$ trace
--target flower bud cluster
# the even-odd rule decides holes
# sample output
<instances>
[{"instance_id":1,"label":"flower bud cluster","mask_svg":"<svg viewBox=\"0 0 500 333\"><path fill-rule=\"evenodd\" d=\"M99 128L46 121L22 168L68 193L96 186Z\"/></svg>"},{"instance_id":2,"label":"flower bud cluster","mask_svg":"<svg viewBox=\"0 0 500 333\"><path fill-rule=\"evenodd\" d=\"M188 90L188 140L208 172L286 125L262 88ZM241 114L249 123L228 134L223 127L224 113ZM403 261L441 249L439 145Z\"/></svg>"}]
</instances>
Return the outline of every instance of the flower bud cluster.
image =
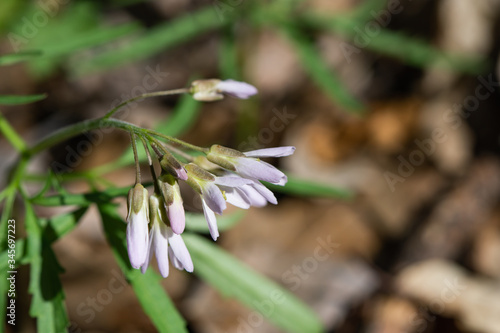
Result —
<instances>
[{"instance_id":1,"label":"flower bud cluster","mask_svg":"<svg viewBox=\"0 0 500 333\"><path fill-rule=\"evenodd\" d=\"M169 259L177 269L193 272L193 265L189 252L181 237L186 225L185 216L179 181L187 183L199 196L211 236L215 241L219 236L216 215L221 215L226 208L228 203L247 210L251 206L262 207L268 203L277 204L276 197L261 181L283 186L287 181L286 175L272 165L261 160L260 158L287 156L293 154L295 147L279 147L242 152L215 144L207 149L186 144L187 148L195 147L206 155L193 158L186 154L179 155L187 161L182 163L177 157L178 148L171 152L158 141L150 137L144 137L144 142L148 141L156 153L162 172L157 178L150 158L150 164L154 181L154 193L150 196L145 188L138 183L129 191L128 204L127 248L132 267L141 269L145 273L154 252L160 273L165 277L169 275ZM241 98L246 98L258 92L254 87L246 83L229 80L203 80L193 82L190 91L195 99L202 101L211 101L222 98L224 93ZM149 149L145 143L146 152L149 157Z\"/></svg>"}]
</instances>

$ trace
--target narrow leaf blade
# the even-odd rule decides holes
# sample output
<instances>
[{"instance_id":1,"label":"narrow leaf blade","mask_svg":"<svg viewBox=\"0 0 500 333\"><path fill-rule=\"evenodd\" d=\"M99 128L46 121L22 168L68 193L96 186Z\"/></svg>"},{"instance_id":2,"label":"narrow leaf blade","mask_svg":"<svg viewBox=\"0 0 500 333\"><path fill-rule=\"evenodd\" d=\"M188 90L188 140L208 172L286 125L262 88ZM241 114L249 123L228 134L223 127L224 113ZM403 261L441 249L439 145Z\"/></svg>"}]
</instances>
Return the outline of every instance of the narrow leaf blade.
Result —
<instances>
[{"instance_id":1,"label":"narrow leaf blade","mask_svg":"<svg viewBox=\"0 0 500 333\"><path fill-rule=\"evenodd\" d=\"M207 240L194 234L184 234L183 237L190 252L194 263L194 272L227 297L233 297L250 307L260 312L272 322L287 331L301 333L305 332L312 333L323 331L321 323L313 311L293 295L280 286L253 271L226 252ZM263 304L267 304L268 308L272 306L272 311L265 311Z\"/></svg>"},{"instance_id":2,"label":"narrow leaf blade","mask_svg":"<svg viewBox=\"0 0 500 333\"><path fill-rule=\"evenodd\" d=\"M285 186L279 186L268 183L264 184L273 191L287 194L303 196L308 197L324 197L344 199L351 199L354 195L350 190L339 188L308 180L297 178L293 176L288 175L288 181Z\"/></svg>"},{"instance_id":3,"label":"narrow leaf blade","mask_svg":"<svg viewBox=\"0 0 500 333\"><path fill-rule=\"evenodd\" d=\"M33 103L44 99L47 97L46 94L39 94L35 95L0 95L0 105L17 105Z\"/></svg>"},{"instance_id":4,"label":"narrow leaf blade","mask_svg":"<svg viewBox=\"0 0 500 333\"><path fill-rule=\"evenodd\" d=\"M54 333L64 332L70 323L66 311L64 301L64 294L59 276L62 270L49 243L43 237L43 229L32 207L29 203L25 202L26 208L26 216L25 220L27 233L29 236L27 240L27 254L29 259L30 271L29 293L33 295L30 310L30 315L37 318L37 330L41 332Z\"/></svg>"}]
</instances>

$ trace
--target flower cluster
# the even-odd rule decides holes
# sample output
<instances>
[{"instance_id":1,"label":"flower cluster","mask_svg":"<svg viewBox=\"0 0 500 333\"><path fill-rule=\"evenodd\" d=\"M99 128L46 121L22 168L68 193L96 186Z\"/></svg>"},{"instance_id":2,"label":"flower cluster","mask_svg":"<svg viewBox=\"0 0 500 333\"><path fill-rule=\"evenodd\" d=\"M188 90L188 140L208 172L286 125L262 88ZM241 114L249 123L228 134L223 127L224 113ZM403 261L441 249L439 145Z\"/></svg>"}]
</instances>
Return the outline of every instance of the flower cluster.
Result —
<instances>
[{"instance_id":1,"label":"flower cluster","mask_svg":"<svg viewBox=\"0 0 500 333\"><path fill-rule=\"evenodd\" d=\"M154 181L154 194L150 196L147 190L141 184L138 177L135 187L130 190L128 198L127 237L127 245L129 257L132 267L139 268L145 273L154 252L161 275L165 278L169 273L169 257L175 268L193 272L193 263L181 235L185 228L185 215L179 182L184 180L200 197L203 209L211 236L215 241L219 237L216 216L222 214L228 203L241 208L246 209L252 206L261 207L269 203L278 204L274 194L259 181L264 181L278 185L284 185L287 181L286 175L277 168L259 159L267 157L281 157L293 154L295 147L279 147L242 152L215 144L209 148L202 148L187 144L183 148L196 149L204 154L195 158L177 148L164 144L152 136L141 137L149 158ZM212 100L224 93L243 98L256 94L256 89L248 84L234 81L207 80L194 82L190 91L194 98L201 100ZM155 152L162 170L161 174L157 177L150 157L148 143ZM132 134L132 141L136 157L135 138ZM182 146L180 139L173 142Z\"/></svg>"}]
</instances>

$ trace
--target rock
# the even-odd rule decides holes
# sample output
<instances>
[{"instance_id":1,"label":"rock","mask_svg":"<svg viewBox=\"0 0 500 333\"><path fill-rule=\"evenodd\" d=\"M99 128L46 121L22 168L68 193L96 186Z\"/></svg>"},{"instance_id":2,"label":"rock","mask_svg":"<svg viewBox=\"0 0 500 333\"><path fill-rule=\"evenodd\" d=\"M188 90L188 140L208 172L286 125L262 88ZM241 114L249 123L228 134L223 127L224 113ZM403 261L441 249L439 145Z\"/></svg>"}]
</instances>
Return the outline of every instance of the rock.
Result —
<instances>
[{"instance_id":1,"label":"rock","mask_svg":"<svg viewBox=\"0 0 500 333\"><path fill-rule=\"evenodd\" d=\"M497 210L481 228L475 237L472 255L472 266L480 272L486 275L500 279L500 221L500 212Z\"/></svg>"},{"instance_id":2,"label":"rock","mask_svg":"<svg viewBox=\"0 0 500 333\"><path fill-rule=\"evenodd\" d=\"M434 259L416 263L403 269L398 275L396 281L398 290L404 294L413 297L426 305L432 313L455 318L468 330L483 333L497 333L500 326L500 283L476 276L471 276L461 267L448 261Z\"/></svg>"},{"instance_id":3,"label":"rock","mask_svg":"<svg viewBox=\"0 0 500 333\"><path fill-rule=\"evenodd\" d=\"M407 299L401 297L390 295L392 296L378 297L371 301L370 317L366 332L375 333L398 333L403 332L408 333L419 332L425 322L424 316L420 313L415 305Z\"/></svg>"},{"instance_id":4,"label":"rock","mask_svg":"<svg viewBox=\"0 0 500 333\"><path fill-rule=\"evenodd\" d=\"M437 166L441 170L446 173L456 175L462 175L467 168L471 161L473 152L473 145L472 134L469 128L465 123L465 120L460 123L462 125L451 124L448 119L449 117L448 113L452 110L451 105L453 105L450 98L444 99L429 102L425 104L421 111L420 128L421 133L415 142L425 143L427 149L426 154Z\"/></svg>"}]
</instances>

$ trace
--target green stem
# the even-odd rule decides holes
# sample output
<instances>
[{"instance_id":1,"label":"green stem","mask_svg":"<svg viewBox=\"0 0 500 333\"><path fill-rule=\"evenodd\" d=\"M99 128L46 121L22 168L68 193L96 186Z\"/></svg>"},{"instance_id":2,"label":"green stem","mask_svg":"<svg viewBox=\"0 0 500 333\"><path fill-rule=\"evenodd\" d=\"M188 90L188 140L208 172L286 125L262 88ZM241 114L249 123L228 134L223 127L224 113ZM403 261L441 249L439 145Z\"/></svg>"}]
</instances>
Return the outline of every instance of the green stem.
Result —
<instances>
[{"instance_id":1,"label":"green stem","mask_svg":"<svg viewBox=\"0 0 500 333\"><path fill-rule=\"evenodd\" d=\"M130 133L131 142L133 150L134 156L135 165L136 169L136 184L139 184L141 181L140 167L136 144L136 135L132 130Z\"/></svg>"},{"instance_id":2,"label":"green stem","mask_svg":"<svg viewBox=\"0 0 500 333\"><path fill-rule=\"evenodd\" d=\"M186 142L176 138L148 129L144 129L145 132L152 135L157 136L166 140L172 143L174 143L185 147L193 150L198 151L205 153L209 153L209 149L190 144Z\"/></svg>"},{"instance_id":3,"label":"green stem","mask_svg":"<svg viewBox=\"0 0 500 333\"><path fill-rule=\"evenodd\" d=\"M190 89L186 88L179 88L181 89L176 89L172 90L147 93L134 97L123 102L111 110L105 115L104 115L102 119L108 119L116 112L121 108L126 105L135 101L140 100L147 98L162 96L175 95L179 94L188 93Z\"/></svg>"},{"instance_id":4,"label":"green stem","mask_svg":"<svg viewBox=\"0 0 500 333\"><path fill-rule=\"evenodd\" d=\"M35 155L46 149L51 147L61 142L84 132L96 129L109 127L121 129L129 132L132 131L136 133L140 133L144 131L144 129L130 123L124 121L113 119L109 119L97 118L99 119L86 120L63 128L51 134L34 146L28 150L28 154L31 156Z\"/></svg>"}]
</instances>

